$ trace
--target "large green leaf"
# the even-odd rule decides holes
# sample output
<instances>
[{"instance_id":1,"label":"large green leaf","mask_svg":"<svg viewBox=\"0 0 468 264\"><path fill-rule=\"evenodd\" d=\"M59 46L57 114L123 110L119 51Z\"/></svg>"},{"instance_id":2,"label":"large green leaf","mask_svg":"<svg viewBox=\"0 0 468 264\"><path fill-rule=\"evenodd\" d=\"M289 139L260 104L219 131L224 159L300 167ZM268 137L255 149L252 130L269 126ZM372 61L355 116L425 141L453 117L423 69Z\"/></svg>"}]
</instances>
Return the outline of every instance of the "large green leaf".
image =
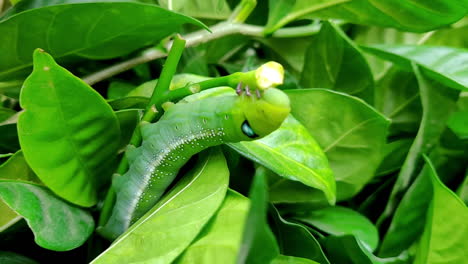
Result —
<instances>
[{"instance_id":1,"label":"large green leaf","mask_svg":"<svg viewBox=\"0 0 468 264\"><path fill-rule=\"evenodd\" d=\"M377 229L367 218L355 211L345 207L336 206L317 210L313 210L301 213L299 212L294 215L294 218L300 221L308 224L326 233L337 236L352 234L364 245L372 252L377 247L379 238Z\"/></svg>"},{"instance_id":2,"label":"large green leaf","mask_svg":"<svg viewBox=\"0 0 468 264\"><path fill-rule=\"evenodd\" d=\"M0 79L8 78L23 72L32 64L32 53L34 49L41 48L49 52L57 59L66 59L73 55L93 59L103 59L121 56L129 53L139 48L158 42L165 37L179 30L182 24L191 23L202 27L203 24L191 18L169 11L157 6L133 2L115 2L113 3L82 3L50 6L28 10L12 16L0 22L0 50L8 51L0 54Z\"/></svg>"},{"instance_id":3,"label":"large green leaf","mask_svg":"<svg viewBox=\"0 0 468 264\"><path fill-rule=\"evenodd\" d=\"M449 87L460 90L468 91L468 50L464 49L449 47L425 46L401 45L381 45L364 46L363 49L384 59L389 60L411 72L413 62L419 65L424 71L428 77L432 78Z\"/></svg>"},{"instance_id":4,"label":"large green leaf","mask_svg":"<svg viewBox=\"0 0 468 264\"><path fill-rule=\"evenodd\" d=\"M5 264L37 264L37 262L30 259L21 255L11 252L0 251L0 263Z\"/></svg>"},{"instance_id":5,"label":"large green leaf","mask_svg":"<svg viewBox=\"0 0 468 264\"><path fill-rule=\"evenodd\" d=\"M421 239L414 264L454 264L465 263L467 259L468 245L468 224L466 220L468 219L468 208L456 195L441 182L430 160L426 157L426 161L430 168L430 173L433 191L433 198L428 211L424 233Z\"/></svg>"},{"instance_id":6,"label":"large green leaf","mask_svg":"<svg viewBox=\"0 0 468 264\"><path fill-rule=\"evenodd\" d=\"M324 192L330 203L334 203L336 198L335 189L335 183L333 178L333 174L328 164L328 161L320 147L309 133L306 128L290 115L283 123L279 129L264 138L250 142L231 143L228 145L242 154L270 169L279 175L287 179L297 181L309 186L319 189Z\"/></svg>"},{"instance_id":7,"label":"large green leaf","mask_svg":"<svg viewBox=\"0 0 468 264\"><path fill-rule=\"evenodd\" d=\"M57 197L45 187L31 183L8 180L0 180L0 197L8 206L25 219L35 235L35 240L37 244L45 248L58 251L67 251L82 245L92 233L94 229L94 222L92 217L89 212L75 206L69 204Z\"/></svg>"},{"instance_id":8,"label":"large green leaf","mask_svg":"<svg viewBox=\"0 0 468 264\"><path fill-rule=\"evenodd\" d=\"M340 28L329 22L324 22L318 35L312 39L305 55L305 61L301 79L301 83L302 87L315 88L328 88L359 97L370 103L373 101L374 80L369 67L363 55L360 50L346 35Z\"/></svg>"},{"instance_id":9,"label":"large green leaf","mask_svg":"<svg viewBox=\"0 0 468 264\"><path fill-rule=\"evenodd\" d=\"M370 25L376 25L386 27L392 27L408 31L421 32L428 31L454 23L466 15L468 8L468 1L464 0L456 1L435 0L431 1L421 0L399 0L389 1L367 0L336 0L332 1L322 0L298 0L294 1L288 0L271 0L268 25L268 32L272 31L292 21L302 18L330 18L341 19L352 23Z\"/></svg>"},{"instance_id":10,"label":"large green leaf","mask_svg":"<svg viewBox=\"0 0 468 264\"><path fill-rule=\"evenodd\" d=\"M208 150L198 162L195 168L189 172L147 213L134 224L105 251L91 262L95 264L108 263L171 263L196 237L203 227L215 213L225 197L228 183L229 173L224 157L218 149Z\"/></svg>"},{"instance_id":11,"label":"large green leaf","mask_svg":"<svg viewBox=\"0 0 468 264\"><path fill-rule=\"evenodd\" d=\"M279 248L275 238L271 230L268 225L267 218L267 207L268 201L266 175L266 170L262 167L258 167L254 179L249 192L249 197L251 201L249 212L246 221L243 236L241 248L238 254L237 263L240 264L258 264L269 263L279 255Z\"/></svg>"},{"instance_id":12,"label":"large green leaf","mask_svg":"<svg viewBox=\"0 0 468 264\"><path fill-rule=\"evenodd\" d=\"M322 250L319 243L306 227L300 224L290 222L282 218L281 216L275 207L271 206L272 224L272 229L278 241L281 254L292 256L300 257L316 261L323 264L330 264L330 263Z\"/></svg>"},{"instance_id":13,"label":"large green leaf","mask_svg":"<svg viewBox=\"0 0 468 264\"><path fill-rule=\"evenodd\" d=\"M174 263L185 264L193 264L202 263L207 264L230 263L235 263L241 245L242 235L250 203L248 199L232 190L228 190L225 200L216 214L207 224L199 235L195 242L190 245Z\"/></svg>"},{"instance_id":14,"label":"large green leaf","mask_svg":"<svg viewBox=\"0 0 468 264\"><path fill-rule=\"evenodd\" d=\"M45 185L62 198L81 206L93 206L97 201L96 181L110 174L109 167L116 153L119 144L120 134L118 122L111 108L98 93L79 79L57 64L49 54L37 49L34 54L34 71L26 80L21 94L20 103L24 110L21 114L18 121L18 130L20 142L24 155L29 165Z\"/></svg>"},{"instance_id":15,"label":"large green leaf","mask_svg":"<svg viewBox=\"0 0 468 264\"><path fill-rule=\"evenodd\" d=\"M423 114L421 123L418 132L400 171L396 182L393 188L389 201L386 206L385 210L379 220L380 223L391 215L394 211L402 194L410 185L414 180L422 166L422 159L421 155L430 151L438 141L442 133L446 126L445 124L451 113L454 109L459 93L458 91L451 89L435 81L426 79L420 72L418 67L414 66L415 71L418 81L422 106L423 106Z\"/></svg>"},{"instance_id":16,"label":"large green leaf","mask_svg":"<svg viewBox=\"0 0 468 264\"><path fill-rule=\"evenodd\" d=\"M321 146L330 162L331 167L334 173L337 185L337 200L343 200L354 196L372 178L383 156L388 124L388 120L374 109L359 99L335 91L320 89L300 89L298 90L288 90L287 93L291 100L292 113L307 129Z\"/></svg>"}]
</instances>

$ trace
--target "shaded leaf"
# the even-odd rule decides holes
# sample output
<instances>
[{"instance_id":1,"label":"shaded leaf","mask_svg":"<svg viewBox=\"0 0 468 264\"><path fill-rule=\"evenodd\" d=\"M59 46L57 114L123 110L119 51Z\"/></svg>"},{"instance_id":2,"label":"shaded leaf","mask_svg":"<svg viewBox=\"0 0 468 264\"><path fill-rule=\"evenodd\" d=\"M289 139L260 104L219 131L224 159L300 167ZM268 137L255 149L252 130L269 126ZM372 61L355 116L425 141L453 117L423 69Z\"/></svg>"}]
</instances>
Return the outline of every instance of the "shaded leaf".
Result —
<instances>
[{"instance_id":1,"label":"shaded leaf","mask_svg":"<svg viewBox=\"0 0 468 264\"><path fill-rule=\"evenodd\" d=\"M410 264L411 262L407 254L403 254L397 257L389 258L379 258L375 256L353 236L349 235L339 237L333 236L327 237L323 243L328 253L329 258L331 259L332 263L361 264Z\"/></svg>"},{"instance_id":2,"label":"shaded leaf","mask_svg":"<svg viewBox=\"0 0 468 264\"><path fill-rule=\"evenodd\" d=\"M135 109L127 109L123 110L117 111L115 113L118 120L121 134L119 146L119 150L125 147L129 143L133 133L140 120L139 110Z\"/></svg>"},{"instance_id":3,"label":"shaded leaf","mask_svg":"<svg viewBox=\"0 0 468 264\"><path fill-rule=\"evenodd\" d=\"M430 168L430 177L434 195L428 211L426 224L423 235L421 239L414 264L434 264L438 263L451 264L461 263L465 262L468 256L468 224L466 220L468 217L468 208L456 195L441 182L429 158L425 157L426 161Z\"/></svg>"},{"instance_id":4,"label":"shaded leaf","mask_svg":"<svg viewBox=\"0 0 468 264\"><path fill-rule=\"evenodd\" d=\"M214 264L221 263L235 263L241 243L245 222L249 208L249 200L243 196L229 189L223 203L218 211L207 224L197 238L174 263L194 263Z\"/></svg>"},{"instance_id":5,"label":"shaded leaf","mask_svg":"<svg viewBox=\"0 0 468 264\"><path fill-rule=\"evenodd\" d=\"M314 88L327 88L359 97L372 104L374 83L372 74L366 61L359 48L346 35L341 29L332 23L324 21L322 25L320 32L316 37L312 39L305 55L305 60L304 67L302 71L301 84L303 87Z\"/></svg>"},{"instance_id":6,"label":"shaded leaf","mask_svg":"<svg viewBox=\"0 0 468 264\"><path fill-rule=\"evenodd\" d=\"M330 263L322 250L319 243L306 227L300 224L290 222L282 218L281 216L275 207L271 206L270 208L272 221L272 229L278 241L281 254L291 256L300 257L316 261L323 264L330 264Z\"/></svg>"},{"instance_id":7,"label":"shaded leaf","mask_svg":"<svg viewBox=\"0 0 468 264\"><path fill-rule=\"evenodd\" d=\"M266 170L261 167L256 170L254 179L249 192L249 197L251 201L249 212L246 219L241 248L238 254L237 263L257 264L269 263L279 255L279 248L275 238L267 223L267 204L268 200L267 193Z\"/></svg>"},{"instance_id":8,"label":"shaded leaf","mask_svg":"<svg viewBox=\"0 0 468 264\"><path fill-rule=\"evenodd\" d=\"M37 264L37 262L26 257L12 252L0 251L0 263L5 264Z\"/></svg>"},{"instance_id":9,"label":"shaded leaf","mask_svg":"<svg viewBox=\"0 0 468 264\"><path fill-rule=\"evenodd\" d=\"M337 199L342 200L352 197L372 178L383 156L388 124L388 120L374 109L359 99L333 91L321 89L299 89L286 91L291 100L292 113L307 129L320 145L325 153L335 176L337 187Z\"/></svg>"},{"instance_id":10,"label":"shaded leaf","mask_svg":"<svg viewBox=\"0 0 468 264\"><path fill-rule=\"evenodd\" d=\"M171 1L172 10L183 13L188 16L200 18L213 19L227 19L231 12L229 6L225 0L180 0L176 1L166 0L158 0L159 4L164 7L168 9L168 2Z\"/></svg>"},{"instance_id":11,"label":"shaded leaf","mask_svg":"<svg viewBox=\"0 0 468 264\"><path fill-rule=\"evenodd\" d=\"M450 129L461 139L468 139L468 110L464 110L466 111L458 111L452 114L449 119L447 124Z\"/></svg>"},{"instance_id":12,"label":"shaded leaf","mask_svg":"<svg viewBox=\"0 0 468 264\"><path fill-rule=\"evenodd\" d=\"M34 234L36 243L42 247L53 250L60 251L66 251L81 246L88 238L94 230L94 221L90 214L82 209L67 203L57 197L50 191L44 187L36 184L9 180L0 180L0 196L7 205L17 213L26 219L27 222Z\"/></svg>"},{"instance_id":13,"label":"shaded leaf","mask_svg":"<svg viewBox=\"0 0 468 264\"><path fill-rule=\"evenodd\" d=\"M438 141L445 127L445 123L454 108L459 92L449 88L435 81L426 79L420 72L418 67L414 66L415 73L417 77L419 86L421 101L423 108L423 114L421 123L417 134L401 169L384 212L379 219L379 224L393 213L402 195L414 180L422 166L422 159L421 155L430 151Z\"/></svg>"},{"instance_id":14,"label":"shaded leaf","mask_svg":"<svg viewBox=\"0 0 468 264\"><path fill-rule=\"evenodd\" d=\"M125 97L108 101L109 105L113 108L112 109L116 111L128 109L146 109L146 107L149 102L149 98L145 97L137 96L128 96L130 97Z\"/></svg>"},{"instance_id":15,"label":"shaded leaf","mask_svg":"<svg viewBox=\"0 0 468 264\"><path fill-rule=\"evenodd\" d=\"M182 15L174 13L157 6L133 2L116 2L112 3L84 3L50 6L34 9L14 15L0 22L0 49L16 52L5 52L0 55L0 79L9 78L23 72L33 64L31 55L34 49L41 48L49 52L57 59L68 59L73 55L91 59L103 59L121 56L129 53L137 49L157 42L174 32L178 31L182 24L189 23L203 27L204 25L198 21ZM22 44L17 46L17 42Z\"/></svg>"},{"instance_id":16,"label":"shaded leaf","mask_svg":"<svg viewBox=\"0 0 468 264\"><path fill-rule=\"evenodd\" d=\"M402 165L413 142L413 138L405 138L401 139L385 144L385 157L382 161L376 173L376 176L381 176L389 174L396 171L401 168Z\"/></svg>"},{"instance_id":17,"label":"shaded leaf","mask_svg":"<svg viewBox=\"0 0 468 264\"><path fill-rule=\"evenodd\" d=\"M460 90L468 91L468 50L450 47L423 46L401 45L382 45L363 46L364 50L382 58L393 62L408 71L412 70L411 62L413 62L420 66L428 77L433 79L449 87Z\"/></svg>"},{"instance_id":18,"label":"shaded leaf","mask_svg":"<svg viewBox=\"0 0 468 264\"><path fill-rule=\"evenodd\" d=\"M378 244L378 240L379 238L377 229L367 218L355 211L345 207L337 206L329 207L317 210L313 210L305 212L298 212L292 217L295 219L308 224L322 231L331 235L338 236L352 234L370 251L375 250Z\"/></svg>"},{"instance_id":19,"label":"shaded leaf","mask_svg":"<svg viewBox=\"0 0 468 264\"><path fill-rule=\"evenodd\" d=\"M0 124L0 152L15 152L20 149L20 146L18 138L17 128L17 124L15 123L10 123L6 124Z\"/></svg>"},{"instance_id":20,"label":"shaded leaf","mask_svg":"<svg viewBox=\"0 0 468 264\"><path fill-rule=\"evenodd\" d=\"M136 86L130 83L119 81L113 81L115 82L111 82L108 88L107 93L107 98L110 99L116 99L124 97L131 91L136 88Z\"/></svg>"},{"instance_id":21,"label":"shaded leaf","mask_svg":"<svg viewBox=\"0 0 468 264\"><path fill-rule=\"evenodd\" d=\"M111 108L98 93L79 79L57 64L49 54L37 49L34 54L34 71L25 82L20 100L21 106L25 111L21 113L18 122L18 130L21 146L25 157L29 165L40 179L46 185L56 194L70 202L83 206L93 206L97 201L96 181L111 173L108 167L111 163L117 151L120 135L117 119ZM38 98L38 94L44 95ZM82 106L86 101L86 107Z\"/></svg>"},{"instance_id":22,"label":"shaded leaf","mask_svg":"<svg viewBox=\"0 0 468 264\"><path fill-rule=\"evenodd\" d=\"M134 262L171 263L196 237L203 227L215 213L225 197L228 183L229 172L224 157L218 149L206 151L194 168L190 171L148 212L134 224L123 234L105 251L91 262L95 264L104 263L130 263Z\"/></svg>"},{"instance_id":23,"label":"shaded leaf","mask_svg":"<svg viewBox=\"0 0 468 264\"><path fill-rule=\"evenodd\" d=\"M328 161L320 147L308 132L291 114L283 123L279 129L267 136L261 139L249 142L232 143L227 144L245 156L270 169L279 175L287 179L300 182L304 184L318 189L324 192L330 203L334 203L335 199L335 186L332 172L328 164Z\"/></svg>"}]
</instances>

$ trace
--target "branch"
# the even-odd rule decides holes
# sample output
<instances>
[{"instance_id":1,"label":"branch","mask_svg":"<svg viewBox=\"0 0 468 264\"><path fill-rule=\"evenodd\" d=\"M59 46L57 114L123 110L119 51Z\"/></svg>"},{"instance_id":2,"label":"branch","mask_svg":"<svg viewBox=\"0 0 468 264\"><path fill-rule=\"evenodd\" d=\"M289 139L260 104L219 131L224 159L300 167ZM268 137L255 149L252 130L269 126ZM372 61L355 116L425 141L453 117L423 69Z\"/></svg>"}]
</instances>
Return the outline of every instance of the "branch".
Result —
<instances>
[{"instance_id":1,"label":"branch","mask_svg":"<svg viewBox=\"0 0 468 264\"><path fill-rule=\"evenodd\" d=\"M186 41L186 47L195 46L201 44L230 35L239 34L254 37L264 37L264 27L228 22L221 22L211 27L211 33L205 30L201 30L190 33L183 37ZM137 66L160 58L166 57L167 53L154 48L150 48L142 52L142 54L136 57L116 64L84 77L83 80L90 85L92 85ZM316 24L312 24L304 26L284 28L276 31L271 37L276 38L286 38L308 36L315 34L320 30L320 25ZM169 42L166 46L166 50L170 49L172 42Z\"/></svg>"}]
</instances>

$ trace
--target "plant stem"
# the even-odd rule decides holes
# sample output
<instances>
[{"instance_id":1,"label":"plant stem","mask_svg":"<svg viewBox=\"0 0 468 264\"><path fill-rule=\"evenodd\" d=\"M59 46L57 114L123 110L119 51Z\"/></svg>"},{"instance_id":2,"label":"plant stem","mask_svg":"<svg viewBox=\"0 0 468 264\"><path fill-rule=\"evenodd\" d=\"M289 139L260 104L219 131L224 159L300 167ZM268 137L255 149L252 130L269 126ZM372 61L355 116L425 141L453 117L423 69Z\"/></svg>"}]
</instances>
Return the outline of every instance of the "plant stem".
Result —
<instances>
[{"instance_id":1,"label":"plant stem","mask_svg":"<svg viewBox=\"0 0 468 264\"><path fill-rule=\"evenodd\" d=\"M229 21L235 23L243 23L248 17L257 5L257 1L255 0L243 0L238 4L228 20Z\"/></svg>"},{"instance_id":2,"label":"plant stem","mask_svg":"<svg viewBox=\"0 0 468 264\"><path fill-rule=\"evenodd\" d=\"M205 30L196 31L188 34L183 37L186 41L186 47L195 46L204 43L230 35L237 34L254 37L264 37L264 27L226 22L221 22L210 28L212 32L211 33ZM109 78L115 75L130 69L138 65L146 63L167 56L166 53L158 49L152 48L142 51L142 54L136 57L116 64L87 76L82 79L90 85L91 85ZM271 37L276 38L287 38L309 36L317 33L320 29L320 25L312 24L310 25L280 29L273 33ZM173 43L169 42L167 46L169 46Z\"/></svg>"}]
</instances>

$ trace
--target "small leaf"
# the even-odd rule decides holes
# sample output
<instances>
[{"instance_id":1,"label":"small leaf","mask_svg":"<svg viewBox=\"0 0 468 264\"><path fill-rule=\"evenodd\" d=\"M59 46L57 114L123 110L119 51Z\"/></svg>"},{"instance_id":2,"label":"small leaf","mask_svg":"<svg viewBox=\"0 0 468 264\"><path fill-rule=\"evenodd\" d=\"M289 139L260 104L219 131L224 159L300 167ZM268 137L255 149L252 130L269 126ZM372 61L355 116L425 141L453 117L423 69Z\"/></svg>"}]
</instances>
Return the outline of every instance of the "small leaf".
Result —
<instances>
[{"instance_id":1,"label":"small leaf","mask_svg":"<svg viewBox=\"0 0 468 264\"><path fill-rule=\"evenodd\" d=\"M21 106L25 110L20 115L18 122L18 130L20 142L24 155L29 165L40 179L46 185L55 193L66 200L81 206L93 206L97 201L96 181L100 178L111 174L108 167L115 156L120 138L120 133L117 120L111 108L97 92L63 68L56 64L51 56L40 50L36 50L34 54L34 71L25 81L20 99Z\"/></svg>"},{"instance_id":2,"label":"small leaf","mask_svg":"<svg viewBox=\"0 0 468 264\"><path fill-rule=\"evenodd\" d=\"M232 190L228 190L227 194L223 203L218 211L207 224L199 235L195 242L190 245L174 263L182 264L199 263L209 264L228 263L235 263L242 239L242 233L249 208L250 200Z\"/></svg>"},{"instance_id":3,"label":"small leaf","mask_svg":"<svg viewBox=\"0 0 468 264\"><path fill-rule=\"evenodd\" d=\"M279 250L278 245L274 236L268 225L267 218L267 205L268 199L267 195L266 170L261 167L257 169L249 194L249 198L252 199L243 234L242 246L238 254L237 263L241 264L245 263L250 264L258 264L269 263L279 255Z\"/></svg>"},{"instance_id":4,"label":"small leaf","mask_svg":"<svg viewBox=\"0 0 468 264\"><path fill-rule=\"evenodd\" d=\"M277 238L281 253L287 255L304 258L317 261L319 263L326 264L330 264L330 263L322 250L319 243L306 227L300 224L290 222L283 219L275 207L272 206L270 211L272 215L272 228Z\"/></svg>"},{"instance_id":5,"label":"small leaf","mask_svg":"<svg viewBox=\"0 0 468 264\"><path fill-rule=\"evenodd\" d=\"M337 206L317 210L313 210L302 213L297 213L292 217L295 219L308 224L326 233L336 236L340 236L350 234L354 235L359 240L371 251L375 250L378 244L378 240L379 238L377 229L367 218L355 211L345 207Z\"/></svg>"},{"instance_id":6,"label":"small leaf","mask_svg":"<svg viewBox=\"0 0 468 264\"><path fill-rule=\"evenodd\" d=\"M330 203L334 203L335 199L335 185L332 172L328 164L328 161L320 147L308 132L291 114L283 123L279 129L264 138L250 142L230 143L229 145L240 153L270 169L279 175L287 179L300 182L308 186L316 188L324 192Z\"/></svg>"},{"instance_id":7,"label":"small leaf","mask_svg":"<svg viewBox=\"0 0 468 264\"><path fill-rule=\"evenodd\" d=\"M219 150L206 151L194 168L189 172L147 213L134 224L105 251L91 262L94 264L123 263L123 264L139 262L144 263L170 263L187 248L220 206L225 196L228 184L229 172L224 158Z\"/></svg>"},{"instance_id":8,"label":"small leaf","mask_svg":"<svg viewBox=\"0 0 468 264\"><path fill-rule=\"evenodd\" d=\"M423 46L401 45L382 45L363 46L364 50L382 58L393 62L408 71L411 71L413 62L422 68L427 76L449 87L464 91L468 91L468 51L464 49L449 47Z\"/></svg>"},{"instance_id":9,"label":"small leaf","mask_svg":"<svg viewBox=\"0 0 468 264\"><path fill-rule=\"evenodd\" d=\"M453 113L450 117L447 124L450 129L461 139L468 139L468 110L464 110L466 111L458 111Z\"/></svg>"},{"instance_id":10,"label":"small leaf","mask_svg":"<svg viewBox=\"0 0 468 264\"><path fill-rule=\"evenodd\" d=\"M372 178L383 156L387 130L389 123L387 119L370 106L358 99L338 92L321 89L299 89L286 91L291 100L292 113L297 120L306 127L310 134L317 140L327 157L336 179L337 199L342 200L352 197Z\"/></svg>"},{"instance_id":11,"label":"small leaf","mask_svg":"<svg viewBox=\"0 0 468 264\"><path fill-rule=\"evenodd\" d=\"M329 22L325 21L322 25L320 32L310 43L305 55L305 62L300 83L302 87L313 88L327 88L359 97L372 104L373 98L374 80L369 67L361 51L346 35L339 27Z\"/></svg>"},{"instance_id":12,"label":"small leaf","mask_svg":"<svg viewBox=\"0 0 468 264\"><path fill-rule=\"evenodd\" d=\"M158 42L172 33L178 31L183 24L188 23L203 27L202 23L196 20L164 9L155 5L144 4L135 2L89 3L72 4L48 6L29 10L9 17L0 22L0 49L13 52L3 52L0 56L0 79L12 77L22 73L33 64L31 54L35 48L41 48L49 52L57 59L66 59L74 55L91 59L102 59L118 57L129 53L135 50ZM17 47L17 43L23 44Z\"/></svg>"},{"instance_id":13,"label":"small leaf","mask_svg":"<svg viewBox=\"0 0 468 264\"><path fill-rule=\"evenodd\" d=\"M468 244L468 224L466 220L468 219L468 208L456 195L441 182L429 158L425 157L426 161L430 168L430 174L434 196L430 205L427 217L424 233L421 239L414 264L456 264L463 263L467 260Z\"/></svg>"},{"instance_id":14,"label":"small leaf","mask_svg":"<svg viewBox=\"0 0 468 264\"><path fill-rule=\"evenodd\" d=\"M94 222L89 212L75 206L69 204L58 198L45 187L30 183L7 180L0 180L0 196L7 205L17 213L26 219L27 222L34 234L36 243L44 248L59 251L66 251L81 246L88 238L94 230Z\"/></svg>"}]
</instances>

